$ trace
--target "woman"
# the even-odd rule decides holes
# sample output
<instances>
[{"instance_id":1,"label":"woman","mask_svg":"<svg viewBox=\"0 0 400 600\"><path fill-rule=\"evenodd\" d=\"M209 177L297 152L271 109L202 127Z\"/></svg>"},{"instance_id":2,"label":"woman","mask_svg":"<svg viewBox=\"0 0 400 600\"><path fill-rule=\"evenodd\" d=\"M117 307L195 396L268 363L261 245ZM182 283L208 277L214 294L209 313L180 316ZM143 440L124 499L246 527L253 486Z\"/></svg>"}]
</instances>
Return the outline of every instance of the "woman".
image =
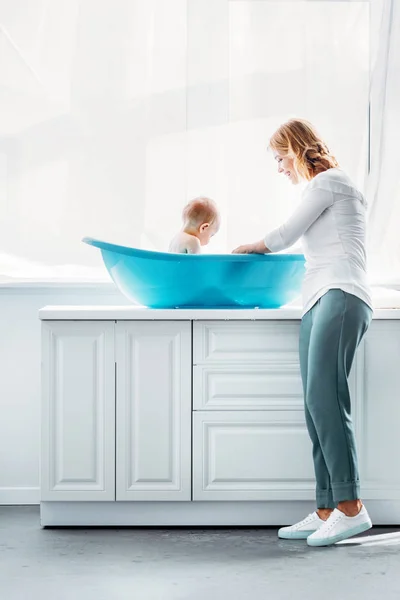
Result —
<instances>
[{"instance_id":1,"label":"woman","mask_svg":"<svg viewBox=\"0 0 400 600\"><path fill-rule=\"evenodd\" d=\"M278 165L278 172L288 177L294 185L304 179L308 182L297 210L282 226L268 233L263 240L236 248L235 253L266 253L279 251L292 245L302 236L303 248L306 259L306 272L303 284L303 311L299 342L300 366L304 393L306 423L312 443L316 485L317 510L296 525L280 528L278 536L287 539L306 539L310 546L326 546L355 535L372 527L370 518L360 499L360 488L355 439L352 422L348 378L356 350L371 321L372 307L366 275L365 226L366 203L364 197L338 165L336 160L311 124L305 120L293 119L281 126L272 136L270 145Z\"/></svg>"}]
</instances>

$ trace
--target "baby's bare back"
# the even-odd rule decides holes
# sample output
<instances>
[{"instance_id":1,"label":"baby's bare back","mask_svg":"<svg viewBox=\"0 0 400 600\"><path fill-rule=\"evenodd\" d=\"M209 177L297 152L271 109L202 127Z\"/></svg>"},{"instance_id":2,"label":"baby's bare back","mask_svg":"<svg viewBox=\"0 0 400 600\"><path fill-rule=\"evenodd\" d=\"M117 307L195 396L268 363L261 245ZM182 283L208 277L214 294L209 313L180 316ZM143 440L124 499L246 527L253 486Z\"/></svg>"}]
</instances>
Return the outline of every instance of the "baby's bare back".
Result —
<instances>
[{"instance_id":1,"label":"baby's bare back","mask_svg":"<svg viewBox=\"0 0 400 600\"><path fill-rule=\"evenodd\" d=\"M168 251L172 253L197 254L201 253L201 246L199 240L196 236L189 234L185 232L179 232L172 240L169 246L169 250Z\"/></svg>"}]
</instances>

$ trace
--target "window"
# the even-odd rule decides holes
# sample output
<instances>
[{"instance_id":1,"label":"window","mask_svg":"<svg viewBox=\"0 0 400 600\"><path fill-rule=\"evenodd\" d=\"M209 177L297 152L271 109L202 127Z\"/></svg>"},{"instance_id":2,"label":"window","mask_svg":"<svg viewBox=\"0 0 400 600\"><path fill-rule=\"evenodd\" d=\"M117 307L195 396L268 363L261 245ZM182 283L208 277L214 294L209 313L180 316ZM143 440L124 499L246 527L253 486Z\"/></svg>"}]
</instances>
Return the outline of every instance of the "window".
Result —
<instances>
[{"instance_id":1,"label":"window","mask_svg":"<svg viewBox=\"0 0 400 600\"><path fill-rule=\"evenodd\" d=\"M369 3L337 1L137 0L113 4L107 1L18 0L0 9L2 61L0 67L1 98L0 193L0 274L5 278L84 280L107 278L99 253L79 242L86 234L120 244L163 250L180 225L180 212L187 199L201 194L213 197L222 209L223 226L206 251L227 252L236 245L259 238L289 215L299 191L276 174L276 164L267 149L268 136L289 116L302 116L314 122L348 173L362 186L367 165L369 66Z\"/></svg>"}]
</instances>

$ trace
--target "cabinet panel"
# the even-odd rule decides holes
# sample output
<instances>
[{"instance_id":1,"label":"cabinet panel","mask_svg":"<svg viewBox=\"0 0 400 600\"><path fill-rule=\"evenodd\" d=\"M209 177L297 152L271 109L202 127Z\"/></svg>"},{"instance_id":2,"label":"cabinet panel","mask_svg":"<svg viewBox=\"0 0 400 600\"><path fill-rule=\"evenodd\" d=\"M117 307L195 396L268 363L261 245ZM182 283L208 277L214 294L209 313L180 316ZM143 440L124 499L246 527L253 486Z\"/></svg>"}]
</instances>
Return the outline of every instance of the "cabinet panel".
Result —
<instances>
[{"instance_id":1,"label":"cabinet panel","mask_svg":"<svg viewBox=\"0 0 400 600\"><path fill-rule=\"evenodd\" d=\"M194 410L259 410L263 409L276 410L303 410L303 393L299 366L295 364L287 365L274 365L266 364L255 366L222 364L224 365L200 365L194 366L193 377L193 400Z\"/></svg>"},{"instance_id":2,"label":"cabinet panel","mask_svg":"<svg viewBox=\"0 0 400 600\"><path fill-rule=\"evenodd\" d=\"M400 459L399 439L400 406L400 321L373 321L365 338L363 352L358 357L364 361L359 367L357 398L359 450L361 482L364 499L400 500L400 471L398 467Z\"/></svg>"},{"instance_id":3,"label":"cabinet panel","mask_svg":"<svg viewBox=\"0 0 400 600\"><path fill-rule=\"evenodd\" d=\"M118 322L116 331L117 347L117 500L191 500L191 322L153 322Z\"/></svg>"},{"instance_id":4,"label":"cabinet panel","mask_svg":"<svg viewBox=\"0 0 400 600\"><path fill-rule=\"evenodd\" d=\"M115 373L114 350L114 324L106 322L44 322L42 326L42 382L43 396L42 421L41 500L115 500Z\"/></svg>"},{"instance_id":5,"label":"cabinet panel","mask_svg":"<svg viewBox=\"0 0 400 600\"><path fill-rule=\"evenodd\" d=\"M198 412L193 414L193 441L194 453L193 500L313 500L315 487L311 445L302 413L281 411L269 412L230 412Z\"/></svg>"},{"instance_id":6,"label":"cabinet panel","mask_svg":"<svg viewBox=\"0 0 400 600\"><path fill-rule=\"evenodd\" d=\"M221 362L239 362L243 364L252 364L262 362L283 364L292 363L299 364L298 349L299 321L289 321L201 321L193 323L193 346L194 364Z\"/></svg>"}]
</instances>

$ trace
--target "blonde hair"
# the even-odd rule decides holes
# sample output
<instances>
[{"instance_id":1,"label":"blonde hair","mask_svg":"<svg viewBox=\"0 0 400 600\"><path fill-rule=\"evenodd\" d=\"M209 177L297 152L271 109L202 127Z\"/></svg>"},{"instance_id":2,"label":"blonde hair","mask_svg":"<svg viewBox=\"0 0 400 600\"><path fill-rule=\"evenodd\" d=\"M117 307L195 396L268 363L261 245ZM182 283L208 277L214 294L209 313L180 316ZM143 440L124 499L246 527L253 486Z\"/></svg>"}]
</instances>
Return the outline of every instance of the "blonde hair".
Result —
<instances>
[{"instance_id":1,"label":"blonde hair","mask_svg":"<svg viewBox=\"0 0 400 600\"><path fill-rule=\"evenodd\" d=\"M199 197L190 201L184 208L182 214L183 223L191 226L198 227L205 223L213 224L217 220L219 215L217 207L214 201L209 198L203 197Z\"/></svg>"},{"instance_id":2,"label":"blonde hair","mask_svg":"<svg viewBox=\"0 0 400 600\"><path fill-rule=\"evenodd\" d=\"M297 172L303 179L310 180L319 173L339 166L336 159L311 123L303 119L291 119L279 127L272 136L269 143L270 147L281 154L293 157L294 161L294 166Z\"/></svg>"}]
</instances>

